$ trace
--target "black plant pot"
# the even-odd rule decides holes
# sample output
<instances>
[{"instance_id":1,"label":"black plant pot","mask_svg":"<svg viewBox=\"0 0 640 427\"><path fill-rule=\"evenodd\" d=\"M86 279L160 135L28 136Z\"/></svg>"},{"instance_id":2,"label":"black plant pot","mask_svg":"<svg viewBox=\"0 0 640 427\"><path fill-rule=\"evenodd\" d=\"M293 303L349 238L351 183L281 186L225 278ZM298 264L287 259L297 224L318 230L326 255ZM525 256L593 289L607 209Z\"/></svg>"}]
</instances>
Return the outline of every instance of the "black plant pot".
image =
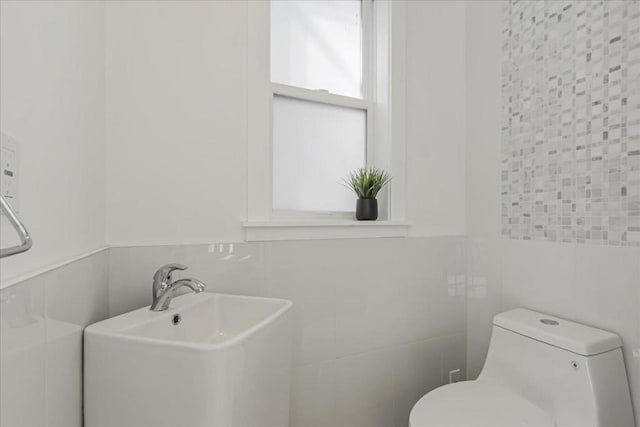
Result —
<instances>
[{"instance_id":1,"label":"black plant pot","mask_svg":"<svg viewBox=\"0 0 640 427\"><path fill-rule=\"evenodd\" d=\"M356 216L357 220L376 220L378 217L378 207L376 199L358 199L356 207Z\"/></svg>"}]
</instances>

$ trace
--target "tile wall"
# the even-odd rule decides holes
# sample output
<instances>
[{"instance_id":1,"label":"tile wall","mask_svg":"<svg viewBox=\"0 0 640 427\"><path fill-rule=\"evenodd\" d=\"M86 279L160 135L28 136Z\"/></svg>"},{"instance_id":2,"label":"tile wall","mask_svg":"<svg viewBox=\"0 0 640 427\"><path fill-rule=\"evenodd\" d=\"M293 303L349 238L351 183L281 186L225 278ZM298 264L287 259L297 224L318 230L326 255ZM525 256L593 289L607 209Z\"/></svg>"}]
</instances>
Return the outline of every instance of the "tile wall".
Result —
<instances>
[{"instance_id":1,"label":"tile wall","mask_svg":"<svg viewBox=\"0 0 640 427\"><path fill-rule=\"evenodd\" d=\"M503 21L502 118L502 235L507 238L633 246L640 246L640 1L512 1L504 8Z\"/></svg>"},{"instance_id":2,"label":"tile wall","mask_svg":"<svg viewBox=\"0 0 640 427\"><path fill-rule=\"evenodd\" d=\"M291 425L303 427L390 427L406 427L410 410L414 403L428 391L447 382L449 370L458 369L466 376L466 268L465 239L461 237L339 240L113 248L7 288L0 292L0 387L0 425L10 427L58 426L82 427L82 331L85 325L150 304L152 274L160 265L171 262L183 263L191 268L183 274L199 278L208 284L208 291L287 298L294 302L294 374L292 386Z\"/></svg>"},{"instance_id":3,"label":"tile wall","mask_svg":"<svg viewBox=\"0 0 640 427\"><path fill-rule=\"evenodd\" d=\"M294 301L294 374L292 388L291 425L295 427L406 427L411 406L426 392L447 382L449 370L460 368L464 377L466 370L466 278L465 239L456 237L435 238L373 239L221 244L211 245L111 248L109 263L110 315L115 315L149 304L151 276L160 265L171 262L183 263L190 267L184 275L204 280L210 291L286 298Z\"/></svg>"},{"instance_id":4,"label":"tile wall","mask_svg":"<svg viewBox=\"0 0 640 427\"><path fill-rule=\"evenodd\" d=\"M0 425L8 427L82 427L82 341L83 327L108 317L108 254L106 250L4 289L0 291L0 408Z\"/></svg>"}]
</instances>

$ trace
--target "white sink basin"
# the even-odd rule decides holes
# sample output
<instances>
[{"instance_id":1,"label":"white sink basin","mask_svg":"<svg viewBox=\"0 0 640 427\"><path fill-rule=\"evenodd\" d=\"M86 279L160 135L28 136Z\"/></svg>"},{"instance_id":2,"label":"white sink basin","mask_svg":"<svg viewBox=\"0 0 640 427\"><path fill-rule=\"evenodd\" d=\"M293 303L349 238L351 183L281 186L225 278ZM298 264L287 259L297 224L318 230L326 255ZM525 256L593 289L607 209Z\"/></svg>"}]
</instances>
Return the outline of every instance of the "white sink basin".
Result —
<instances>
[{"instance_id":1,"label":"white sink basin","mask_svg":"<svg viewBox=\"0 0 640 427\"><path fill-rule=\"evenodd\" d=\"M291 372L291 301L267 298L202 293L185 295L173 298L169 311L153 312L147 307L91 325L85 329L84 409L86 427L143 427L147 426L188 427L283 427L288 425L290 376Z\"/></svg>"}]
</instances>

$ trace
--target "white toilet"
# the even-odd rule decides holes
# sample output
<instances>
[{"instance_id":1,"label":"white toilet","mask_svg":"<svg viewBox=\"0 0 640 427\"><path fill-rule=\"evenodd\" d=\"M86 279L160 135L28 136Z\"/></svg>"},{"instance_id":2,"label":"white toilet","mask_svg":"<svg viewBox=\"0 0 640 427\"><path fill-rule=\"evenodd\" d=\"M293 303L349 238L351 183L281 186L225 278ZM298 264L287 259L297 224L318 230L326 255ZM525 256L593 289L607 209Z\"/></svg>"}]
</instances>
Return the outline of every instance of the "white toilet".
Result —
<instances>
[{"instance_id":1,"label":"white toilet","mask_svg":"<svg viewBox=\"0 0 640 427\"><path fill-rule=\"evenodd\" d=\"M521 426L594 427L634 427L634 421L630 394L621 349L621 341L616 334L524 309L516 309L495 316L490 347L483 370L477 380L445 385L426 394L414 406L410 415L410 427L517 427Z\"/></svg>"}]
</instances>

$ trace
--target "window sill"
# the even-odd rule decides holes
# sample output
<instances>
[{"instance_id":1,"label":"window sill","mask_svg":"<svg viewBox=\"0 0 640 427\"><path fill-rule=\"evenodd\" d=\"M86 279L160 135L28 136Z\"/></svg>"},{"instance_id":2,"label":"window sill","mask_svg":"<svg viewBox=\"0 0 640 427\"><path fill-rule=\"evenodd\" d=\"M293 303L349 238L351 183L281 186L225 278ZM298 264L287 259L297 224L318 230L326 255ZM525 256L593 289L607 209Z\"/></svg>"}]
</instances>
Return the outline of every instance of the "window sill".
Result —
<instances>
[{"instance_id":1,"label":"window sill","mask_svg":"<svg viewBox=\"0 0 640 427\"><path fill-rule=\"evenodd\" d=\"M406 223L383 221L375 221L335 220L333 221L287 221L257 222L251 221L242 223L245 233L245 241L267 241L300 240L345 239L406 237L410 226Z\"/></svg>"}]
</instances>

